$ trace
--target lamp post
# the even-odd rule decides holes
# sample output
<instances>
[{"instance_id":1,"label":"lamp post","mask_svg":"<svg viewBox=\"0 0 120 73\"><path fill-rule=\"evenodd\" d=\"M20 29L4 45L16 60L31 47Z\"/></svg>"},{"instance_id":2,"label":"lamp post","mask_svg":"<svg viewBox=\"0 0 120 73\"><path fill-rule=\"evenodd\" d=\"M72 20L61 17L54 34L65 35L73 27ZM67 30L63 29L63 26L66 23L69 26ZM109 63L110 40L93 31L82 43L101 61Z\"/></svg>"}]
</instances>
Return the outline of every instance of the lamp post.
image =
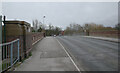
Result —
<instances>
[{"instance_id":1,"label":"lamp post","mask_svg":"<svg viewBox=\"0 0 120 73\"><path fill-rule=\"evenodd\" d=\"M45 15L44 17L43 15L43 25L44 23Z\"/></svg>"},{"instance_id":2,"label":"lamp post","mask_svg":"<svg viewBox=\"0 0 120 73\"><path fill-rule=\"evenodd\" d=\"M43 33L44 37L46 37L45 29L44 27ZM43 16L43 26L44 26L44 22L45 16Z\"/></svg>"}]
</instances>

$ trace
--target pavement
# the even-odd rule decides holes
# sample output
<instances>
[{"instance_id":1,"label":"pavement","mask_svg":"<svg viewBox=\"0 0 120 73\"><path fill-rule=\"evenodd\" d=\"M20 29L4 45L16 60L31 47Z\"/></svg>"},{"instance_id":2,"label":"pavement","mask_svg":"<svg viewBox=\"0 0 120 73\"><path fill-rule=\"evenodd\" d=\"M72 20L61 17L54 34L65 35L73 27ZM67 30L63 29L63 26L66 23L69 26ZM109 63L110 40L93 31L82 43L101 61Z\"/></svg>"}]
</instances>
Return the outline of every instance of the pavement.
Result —
<instances>
[{"instance_id":1,"label":"pavement","mask_svg":"<svg viewBox=\"0 0 120 73\"><path fill-rule=\"evenodd\" d=\"M94 39L89 37L77 36L63 36L59 37L56 37L61 43L70 54L72 58L77 65L80 70L83 71L118 71L118 43L109 41L102 40L98 39Z\"/></svg>"},{"instance_id":2,"label":"pavement","mask_svg":"<svg viewBox=\"0 0 120 73\"><path fill-rule=\"evenodd\" d=\"M25 60L22 64L15 69L15 71L78 71L78 70L75 65L75 63L71 59L64 49L65 48L61 45L60 44L56 39L55 37L47 37L43 39L42 40L35 44L32 50L32 55L29 59Z\"/></svg>"},{"instance_id":3,"label":"pavement","mask_svg":"<svg viewBox=\"0 0 120 73\"><path fill-rule=\"evenodd\" d=\"M105 37L101 37L89 36L81 36L84 37L96 39L108 41L115 42L119 43L118 42L120 43L119 39L120 41L120 39L116 38L111 38Z\"/></svg>"}]
</instances>

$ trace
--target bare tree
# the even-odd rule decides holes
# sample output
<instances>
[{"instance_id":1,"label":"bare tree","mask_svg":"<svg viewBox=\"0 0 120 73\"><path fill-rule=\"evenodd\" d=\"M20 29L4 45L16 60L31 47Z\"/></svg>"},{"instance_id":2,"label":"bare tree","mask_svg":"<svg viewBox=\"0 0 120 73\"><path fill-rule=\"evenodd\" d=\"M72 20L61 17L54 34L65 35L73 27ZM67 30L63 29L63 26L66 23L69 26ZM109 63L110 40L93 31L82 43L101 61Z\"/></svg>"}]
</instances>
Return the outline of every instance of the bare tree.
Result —
<instances>
[{"instance_id":1,"label":"bare tree","mask_svg":"<svg viewBox=\"0 0 120 73\"><path fill-rule=\"evenodd\" d=\"M33 28L36 32L39 28L39 22L36 18L34 21L33 19Z\"/></svg>"}]
</instances>

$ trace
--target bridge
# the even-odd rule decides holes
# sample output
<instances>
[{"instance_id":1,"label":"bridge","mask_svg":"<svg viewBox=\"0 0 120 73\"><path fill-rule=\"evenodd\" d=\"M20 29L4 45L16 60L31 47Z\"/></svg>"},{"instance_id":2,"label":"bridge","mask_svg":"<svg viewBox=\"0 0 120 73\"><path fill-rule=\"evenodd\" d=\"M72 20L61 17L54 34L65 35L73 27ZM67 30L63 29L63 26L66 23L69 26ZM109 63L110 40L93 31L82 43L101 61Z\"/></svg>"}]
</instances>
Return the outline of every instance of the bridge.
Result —
<instances>
[{"instance_id":1,"label":"bridge","mask_svg":"<svg viewBox=\"0 0 120 73\"><path fill-rule=\"evenodd\" d=\"M102 40L100 36L99 39L94 37L93 38L89 37L77 36L62 36L60 37L46 37L41 40L37 41L33 46L32 50L32 56L30 57L26 60L20 65L13 70L16 71L117 71L118 69L118 44L116 40L114 39L109 40L105 38L103 39ZM114 41L111 41L112 40Z\"/></svg>"},{"instance_id":2,"label":"bridge","mask_svg":"<svg viewBox=\"0 0 120 73\"><path fill-rule=\"evenodd\" d=\"M0 68L1 72L14 71L72 71L76 72L89 71L118 71L118 60L119 56L118 54L119 50L118 48L120 41L119 43L119 39L116 38L118 33L118 31L105 31L89 32L90 36L86 35L85 34L85 32L81 33L84 34L84 35L71 35L73 36L67 35L55 35L47 36L45 35L45 31L39 32L33 32L30 30L31 28L30 24L24 21L6 21L3 23L7 25L1 26L5 29L2 29L3 37L1 42L0 40L0 50L2 57L0 62L1 62ZM115 38L102 37L104 36L111 36ZM103 36L99 37L98 36L102 35ZM95 36L96 34L97 36L96 38Z\"/></svg>"}]
</instances>

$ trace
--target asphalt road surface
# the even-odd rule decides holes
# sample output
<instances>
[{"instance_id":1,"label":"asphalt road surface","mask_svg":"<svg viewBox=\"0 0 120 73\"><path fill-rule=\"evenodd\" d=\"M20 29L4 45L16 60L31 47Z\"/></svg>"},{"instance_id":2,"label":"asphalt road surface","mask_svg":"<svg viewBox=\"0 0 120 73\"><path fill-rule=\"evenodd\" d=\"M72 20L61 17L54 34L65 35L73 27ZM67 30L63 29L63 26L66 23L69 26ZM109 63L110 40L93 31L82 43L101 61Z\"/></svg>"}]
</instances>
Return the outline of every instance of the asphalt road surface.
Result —
<instances>
[{"instance_id":1,"label":"asphalt road surface","mask_svg":"<svg viewBox=\"0 0 120 73\"><path fill-rule=\"evenodd\" d=\"M112 42L101 40L84 37L76 36L62 36L60 37L56 37L56 39L58 39L65 48L70 54L77 65L81 71L118 71L118 43Z\"/></svg>"}]
</instances>

